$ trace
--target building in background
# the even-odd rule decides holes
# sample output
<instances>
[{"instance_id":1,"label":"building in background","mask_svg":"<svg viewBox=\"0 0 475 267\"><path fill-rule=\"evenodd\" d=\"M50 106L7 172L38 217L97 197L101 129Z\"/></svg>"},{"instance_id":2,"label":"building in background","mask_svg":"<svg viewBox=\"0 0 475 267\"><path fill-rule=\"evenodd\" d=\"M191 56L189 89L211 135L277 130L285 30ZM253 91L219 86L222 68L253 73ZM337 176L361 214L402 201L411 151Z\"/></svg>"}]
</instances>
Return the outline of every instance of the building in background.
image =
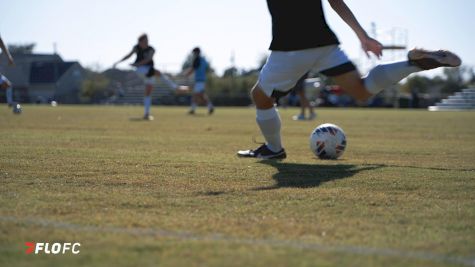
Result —
<instances>
[{"instance_id":1,"label":"building in background","mask_svg":"<svg viewBox=\"0 0 475 267\"><path fill-rule=\"evenodd\" d=\"M80 99L80 93L85 71L78 61L64 61L58 54L42 54L14 53L13 56L15 60L15 66L7 66L7 62L3 60L0 61L0 73L3 73L12 82L14 91L14 99L19 102L26 103L46 103L54 100L63 103L70 104L79 103Z\"/></svg>"}]
</instances>

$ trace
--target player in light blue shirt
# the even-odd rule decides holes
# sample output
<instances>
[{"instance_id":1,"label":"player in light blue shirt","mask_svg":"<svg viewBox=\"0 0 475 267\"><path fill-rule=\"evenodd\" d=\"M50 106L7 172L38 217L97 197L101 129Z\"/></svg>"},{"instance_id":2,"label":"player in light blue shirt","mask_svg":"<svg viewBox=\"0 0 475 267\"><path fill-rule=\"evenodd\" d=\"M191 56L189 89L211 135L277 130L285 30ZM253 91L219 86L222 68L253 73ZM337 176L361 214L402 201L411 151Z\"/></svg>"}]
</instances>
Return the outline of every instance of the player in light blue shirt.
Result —
<instances>
[{"instance_id":1,"label":"player in light blue shirt","mask_svg":"<svg viewBox=\"0 0 475 267\"><path fill-rule=\"evenodd\" d=\"M192 66L185 74L188 78L194 72L194 82L192 96L191 104L191 108L188 114L195 114L198 103L199 104L207 105L209 115L213 114L214 110L214 106L207 95L205 91L206 83L206 73L208 69L209 65L207 61L201 54L201 50L198 46L192 50L193 58Z\"/></svg>"}]
</instances>

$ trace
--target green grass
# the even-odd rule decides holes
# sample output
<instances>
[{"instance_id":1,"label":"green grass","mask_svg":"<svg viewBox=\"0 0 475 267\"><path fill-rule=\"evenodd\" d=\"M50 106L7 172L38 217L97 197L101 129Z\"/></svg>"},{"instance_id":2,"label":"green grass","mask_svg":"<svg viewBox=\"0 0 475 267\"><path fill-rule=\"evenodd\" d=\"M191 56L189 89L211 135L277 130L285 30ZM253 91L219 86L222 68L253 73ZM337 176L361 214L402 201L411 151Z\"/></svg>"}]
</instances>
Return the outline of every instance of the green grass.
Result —
<instances>
[{"instance_id":1,"label":"green grass","mask_svg":"<svg viewBox=\"0 0 475 267\"><path fill-rule=\"evenodd\" d=\"M254 148L251 137L259 136L252 109L218 109L215 116L187 116L185 108L154 108L155 121L147 122L131 119L141 114L140 107L25 106L23 115L17 116L3 106L0 111L0 266L384 266L475 266L475 113L432 113L421 111L345 109L319 111L319 120L312 122L293 122L290 118L297 110L282 110L284 142L289 158L282 162L270 162L234 157L237 149ZM349 145L342 159L337 161L321 161L314 158L308 147L308 137L315 126L327 122L337 123L346 131ZM25 255L25 241L44 242L81 242L81 254L76 256Z\"/></svg>"}]
</instances>

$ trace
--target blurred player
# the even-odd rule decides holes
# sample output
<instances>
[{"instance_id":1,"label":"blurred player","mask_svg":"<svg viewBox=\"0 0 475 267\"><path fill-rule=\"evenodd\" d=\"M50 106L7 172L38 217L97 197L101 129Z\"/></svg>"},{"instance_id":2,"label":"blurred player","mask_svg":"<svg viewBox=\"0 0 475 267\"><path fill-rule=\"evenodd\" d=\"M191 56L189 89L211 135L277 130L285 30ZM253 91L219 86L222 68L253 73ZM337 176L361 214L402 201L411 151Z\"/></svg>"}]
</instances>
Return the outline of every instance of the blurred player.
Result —
<instances>
[{"instance_id":1,"label":"blurred player","mask_svg":"<svg viewBox=\"0 0 475 267\"><path fill-rule=\"evenodd\" d=\"M10 107L13 106L13 91L11 82L4 76L0 73L0 89L5 90L6 90L6 101ZM1 37L0 38L0 46L1 50L7 57L8 62L10 66L14 66L14 60L9 51L7 47L3 41Z\"/></svg>"},{"instance_id":2,"label":"blurred player","mask_svg":"<svg viewBox=\"0 0 475 267\"><path fill-rule=\"evenodd\" d=\"M208 63L205 58L201 54L201 50L198 46L192 50L193 59L192 63L192 67L185 72L185 76L189 77L194 71L194 82L192 94L191 106L189 114L195 114L196 110L198 104L202 104L207 105L208 109L208 114L210 115L214 113L214 107L211 101L207 95L205 91L206 87L206 74L208 67Z\"/></svg>"},{"instance_id":3,"label":"blurred player","mask_svg":"<svg viewBox=\"0 0 475 267\"><path fill-rule=\"evenodd\" d=\"M148 37L145 33L138 37L138 44L133 47L132 51L119 61L113 65L115 69L116 65L128 59L134 55L136 55L136 59L132 66L136 67L136 71L139 75L145 79L146 89L145 87L144 106L144 120L153 120L153 116L150 115L150 110L152 102L151 96L156 79L154 78L159 77L169 86L175 90L185 90L186 88L179 86L158 70L154 69L154 64L153 57L155 53L155 49L151 46L150 47Z\"/></svg>"},{"instance_id":4,"label":"blurred player","mask_svg":"<svg viewBox=\"0 0 475 267\"><path fill-rule=\"evenodd\" d=\"M313 107L310 102L307 98L306 93L305 81L308 77L308 73L306 73L299 79L297 83L293 89L295 93L299 96L301 111L299 115L293 116L293 120L314 120L317 116L315 112ZM309 114L308 119L305 115L306 109L307 109L309 110Z\"/></svg>"},{"instance_id":5,"label":"blurred player","mask_svg":"<svg viewBox=\"0 0 475 267\"><path fill-rule=\"evenodd\" d=\"M362 78L356 68L341 49L337 38L326 22L321 0L267 0L268 7L272 18L273 39L270 47L271 53L260 74L259 81L253 89L251 94L257 109L257 123L267 143L254 150L244 150L238 152L238 156L266 159L282 159L287 157L281 141L281 120L277 110L274 105L274 99L288 93L291 88L295 86L300 77L311 69L319 70L323 74L330 77L358 101L364 101L398 82L412 73L442 67L456 67L462 65L459 57L448 51L430 51L415 49L409 52L407 60L377 66L370 71L366 77ZM349 8L343 0L328 0L332 8L355 33L367 55L371 53L380 58L384 47L377 41L371 38L361 26Z\"/></svg>"}]
</instances>

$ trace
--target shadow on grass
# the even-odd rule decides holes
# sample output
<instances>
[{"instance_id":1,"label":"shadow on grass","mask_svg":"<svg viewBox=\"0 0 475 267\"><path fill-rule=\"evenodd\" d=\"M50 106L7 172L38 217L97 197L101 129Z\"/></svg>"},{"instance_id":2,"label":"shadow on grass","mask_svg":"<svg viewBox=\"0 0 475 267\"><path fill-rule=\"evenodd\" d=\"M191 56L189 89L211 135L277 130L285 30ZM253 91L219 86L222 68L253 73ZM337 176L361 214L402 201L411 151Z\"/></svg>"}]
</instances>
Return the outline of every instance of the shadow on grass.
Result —
<instances>
[{"instance_id":1,"label":"shadow on grass","mask_svg":"<svg viewBox=\"0 0 475 267\"><path fill-rule=\"evenodd\" d=\"M209 117L211 116L206 113L197 113L190 115L191 114L186 114L191 117L201 118L205 117Z\"/></svg>"},{"instance_id":2,"label":"shadow on grass","mask_svg":"<svg viewBox=\"0 0 475 267\"><path fill-rule=\"evenodd\" d=\"M363 171L368 171L378 169L384 167L383 165L376 165L366 166L344 164L332 165L310 164L305 164L289 163L274 161L262 161L259 163L277 168L278 172L271 177L276 181L276 184L272 186L255 188L254 190L260 191L263 190L270 190L282 188L310 188L317 187L326 182L342 179L349 178Z\"/></svg>"},{"instance_id":3,"label":"shadow on grass","mask_svg":"<svg viewBox=\"0 0 475 267\"><path fill-rule=\"evenodd\" d=\"M129 118L129 121L134 122L150 122L150 120L146 120L142 117L133 117Z\"/></svg>"},{"instance_id":4,"label":"shadow on grass","mask_svg":"<svg viewBox=\"0 0 475 267\"><path fill-rule=\"evenodd\" d=\"M407 165L393 165L383 164L385 165L381 165L381 166L389 168L400 168L415 169L422 170L441 171L453 171L470 172L475 171L475 168L452 168L432 167L417 166ZM368 165L363 165L366 166Z\"/></svg>"}]
</instances>

